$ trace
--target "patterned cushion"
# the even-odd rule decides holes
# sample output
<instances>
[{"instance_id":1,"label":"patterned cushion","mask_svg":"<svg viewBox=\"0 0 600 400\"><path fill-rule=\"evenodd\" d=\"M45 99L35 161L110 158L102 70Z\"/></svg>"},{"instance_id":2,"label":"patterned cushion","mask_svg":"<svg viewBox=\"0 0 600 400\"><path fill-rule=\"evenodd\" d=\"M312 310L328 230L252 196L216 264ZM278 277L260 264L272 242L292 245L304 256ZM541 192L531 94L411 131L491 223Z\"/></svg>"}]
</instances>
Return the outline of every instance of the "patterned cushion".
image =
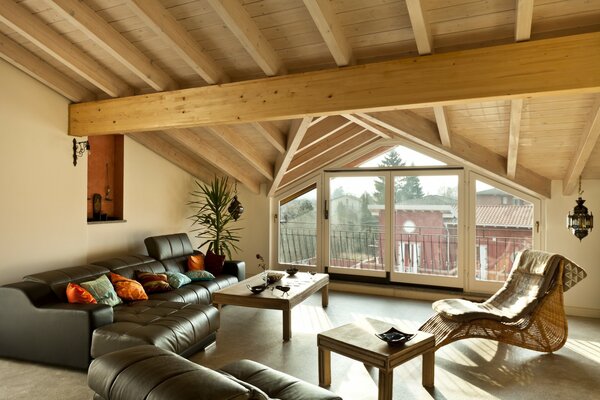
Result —
<instances>
[{"instance_id":1,"label":"patterned cushion","mask_svg":"<svg viewBox=\"0 0 600 400\"><path fill-rule=\"evenodd\" d=\"M165 273L167 276L169 285L174 288L178 288L188 284L192 282L191 278L182 273L178 272L170 271L166 271Z\"/></svg>"},{"instance_id":2,"label":"patterned cushion","mask_svg":"<svg viewBox=\"0 0 600 400\"><path fill-rule=\"evenodd\" d=\"M126 278L120 275L110 272L110 279L116 291L118 296L123 300L127 301L148 300L148 297L142 285L138 282L134 280Z\"/></svg>"},{"instance_id":3,"label":"patterned cushion","mask_svg":"<svg viewBox=\"0 0 600 400\"><path fill-rule=\"evenodd\" d=\"M98 302L94 298L91 293L79 285L75 283L68 283L66 290L66 295L69 303L88 304L95 304Z\"/></svg>"},{"instance_id":4,"label":"patterned cushion","mask_svg":"<svg viewBox=\"0 0 600 400\"><path fill-rule=\"evenodd\" d=\"M110 281L106 275L103 275L93 281L83 282L80 285L84 288L89 291L99 304L106 304L112 306L114 306L122 303L122 300L119 298Z\"/></svg>"},{"instance_id":5,"label":"patterned cushion","mask_svg":"<svg viewBox=\"0 0 600 400\"><path fill-rule=\"evenodd\" d=\"M157 274L136 270L135 273L136 278L142 285L146 293L150 293L165 292L174 289L169 285L167 275L162 273Z\"/></svg>"},{"instance_id":6,"label":"patterned cushion","mask_svg":"<svg viewBox=\"0 0 600 400\"><path fill-rule=\"evenodd\" d=\"M210 273L211 272L205 271L189 271L184 274L188 277L193 281L202 281L211 280L215 279L215 276Z\"/></svg>"}]
</instances>

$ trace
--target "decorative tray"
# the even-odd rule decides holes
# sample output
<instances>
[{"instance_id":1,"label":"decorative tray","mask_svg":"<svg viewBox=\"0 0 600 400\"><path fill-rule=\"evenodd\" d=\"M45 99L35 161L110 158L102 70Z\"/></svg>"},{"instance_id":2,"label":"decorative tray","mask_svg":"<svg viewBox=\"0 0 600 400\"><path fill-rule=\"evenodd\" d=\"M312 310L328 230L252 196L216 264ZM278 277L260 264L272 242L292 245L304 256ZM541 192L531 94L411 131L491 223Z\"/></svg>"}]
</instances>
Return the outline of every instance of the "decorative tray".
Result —
<instances>
[{"instance_id":1,"label":"decorative tray","mask_svg":"<svg viewBox=\"0 0 600 400\"><path fill-rule=\"evenodd\" d=\"M401 345L409 341L414 338L417 334L411 334L402 332L393 327L387 331L382 333L375 334L378 338L388 343L388 345L393 346Z\"/></svg>"}]
</instances>

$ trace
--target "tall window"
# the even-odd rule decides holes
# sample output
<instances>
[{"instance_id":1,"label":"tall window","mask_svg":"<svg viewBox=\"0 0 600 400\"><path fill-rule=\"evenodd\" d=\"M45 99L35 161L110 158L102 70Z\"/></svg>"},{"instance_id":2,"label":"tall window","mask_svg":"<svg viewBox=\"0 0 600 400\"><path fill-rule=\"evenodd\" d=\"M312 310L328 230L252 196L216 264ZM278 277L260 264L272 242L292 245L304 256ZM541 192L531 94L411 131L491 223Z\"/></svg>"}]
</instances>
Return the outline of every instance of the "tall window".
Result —
<instances>
[{"instance_id":1,"label":"tall window","mask_svg":"<svg viewBox=\"0 0 600 400\"><path fill-rule=\"evenodd\" d=\"M316 266L317 250L317 206L316 202L317 196L316 184L287 198L281 200L279 206L279 246L278 259L280 264L307 265Z\"/></svg>"}]
</instances>

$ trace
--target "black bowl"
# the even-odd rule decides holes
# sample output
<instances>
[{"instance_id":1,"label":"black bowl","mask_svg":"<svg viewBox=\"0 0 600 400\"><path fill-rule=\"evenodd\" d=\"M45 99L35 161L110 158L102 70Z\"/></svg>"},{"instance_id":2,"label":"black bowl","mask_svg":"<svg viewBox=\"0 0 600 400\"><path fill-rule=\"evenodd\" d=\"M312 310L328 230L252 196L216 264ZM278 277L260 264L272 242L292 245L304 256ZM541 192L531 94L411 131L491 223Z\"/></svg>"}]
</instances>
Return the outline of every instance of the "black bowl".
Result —
<instances>
[{"instance_id":1,"label":"black bowl","mask_svg":"<svg viewBox=\"0 0 600 400\"><path fill-rule=\"evenodd\" d=\"M260 285L252 286L247 285L248 289L252 291L255 294L261 293L263 291L268 287L264 285Z\"/></svg>"},{"instance_id":2,"label":"black bowl","mask_svg":"<svg viewBox=\"0 0 600 400\"><path fill-rule=\"evenodd\" d=\"M391 346L401 345L405 343L414 338L417 334L410 334L402 332L393 327L387 331L383 333L375 334L378 338L386 342Z\"/></svg>"}]
</instances>

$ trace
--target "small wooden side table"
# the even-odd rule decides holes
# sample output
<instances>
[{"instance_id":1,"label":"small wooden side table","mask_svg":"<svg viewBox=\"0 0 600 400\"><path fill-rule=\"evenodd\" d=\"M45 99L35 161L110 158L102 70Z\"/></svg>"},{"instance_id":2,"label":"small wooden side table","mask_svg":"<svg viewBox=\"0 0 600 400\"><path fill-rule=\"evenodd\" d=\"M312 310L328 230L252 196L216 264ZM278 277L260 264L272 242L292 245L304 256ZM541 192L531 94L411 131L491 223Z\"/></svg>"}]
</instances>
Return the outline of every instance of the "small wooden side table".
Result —
<instances>
[{"instance_id":1,"label":"small wooden side table","mask_svg":"<svg viewBox=\"0 0 600 400\"><path fill-rule=\"evenodd\" d=\"M319 385L323 387L331 386L331 351L345 356L379 369L378 400L391 400L393 391L393 369L414 357L423 355L422 385L426 387L434 387L435 342L434 336L428 333L419 331L413 339L401 346L394 347L389 345L375 336L375 333L383 333L393 326L389 323L368 318L357 322L341 326L321 333L317 335L319 379Z\"/></svg>"}]
</instances>

